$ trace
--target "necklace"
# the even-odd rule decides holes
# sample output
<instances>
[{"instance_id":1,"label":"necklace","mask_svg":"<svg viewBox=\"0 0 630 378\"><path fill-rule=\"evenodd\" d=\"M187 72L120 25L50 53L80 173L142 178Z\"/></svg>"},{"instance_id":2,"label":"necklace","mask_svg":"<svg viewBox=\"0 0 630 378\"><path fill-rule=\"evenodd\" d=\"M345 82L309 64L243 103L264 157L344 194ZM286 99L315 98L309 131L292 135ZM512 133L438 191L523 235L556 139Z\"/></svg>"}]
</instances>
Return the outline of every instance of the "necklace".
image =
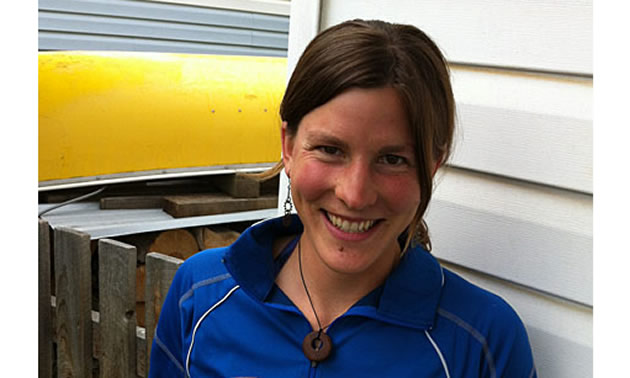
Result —
<instances>
[{"instance_id":1,"label":"necklace","mask_svg":"<svg viewBox=\"0 0 630 378\"><path fill-rule=\"evenodd\" d=\"M298 240L298 257L299 269L301 280L318 325L319 329L318 331L313 331L306 335L303 341L302 348L305 355L309 360L315 363L325 360L329 356L332 349L332 342L329 336L324 331L314 306L304 278L302 266L301 251L301 242Z\"/></svg>"}]
</instances>

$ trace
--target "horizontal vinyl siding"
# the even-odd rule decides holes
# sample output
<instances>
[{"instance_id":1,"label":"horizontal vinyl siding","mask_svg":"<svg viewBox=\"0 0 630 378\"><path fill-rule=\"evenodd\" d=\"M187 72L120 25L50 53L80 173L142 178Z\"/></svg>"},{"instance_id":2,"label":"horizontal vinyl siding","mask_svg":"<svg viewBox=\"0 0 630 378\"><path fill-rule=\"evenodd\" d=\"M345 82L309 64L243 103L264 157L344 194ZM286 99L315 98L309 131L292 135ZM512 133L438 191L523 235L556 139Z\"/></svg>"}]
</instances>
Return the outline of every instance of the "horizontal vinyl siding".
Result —
<instances>
[{"instance_id":1,"label":"horizontal vinyl siding","mask_svg":"<svg viewBox=\"0 0 630 378\"><path fill-rule=\"evenodd\" d=\"M516 71L502 70L473 69L458 65L451 67L453 87L457 104L458 132L452 164L459 167L505 176L570 190L592 194L593 147L592 142L592 79L576 79L538 74L529 74Z\"/></svg>"},{"instance_id":2,"label":"horizontal vinyl siding","mask_svg":"<svg viewBox=\"0 0 630 378\"><path fill-rule=\"evenodd\" d=\"M593 323L593 308L561 300L526 289L518 285L513 285L488 275L448 263L444 263L445 267L454 271L468 280L501 296L516 309L520 316L526 323L529 338L533 348L533 354L539 377L543 378L570 377L591 377L593 368L592 353L593 337L592 333Z\"/></svg>"},{"instance_id":3,"label":"horizontal vinyl siding","mask_svg":"<svg viewBox=\"0 0 630 378\"><path fill-rule=\"evenodd\" d=\"M434 253L442 259L454 263L568 300L591 306L593 302L592 285L592 199L590 195L571 192L491 175L453 168L445 168L439 175L427 218L434 246Z\"/></svg>"},{"instance_id":4,"label":"horizontal vinyl siding","mask_svg":"<svg viewBox=\"0 0 630 378\"><path fill-rule=\"evenodd\" d=\"M444 51L449 61L457 109L457 127L454 152L450 163L436 176L437 186L426 216L433 244L433 253L448 267L474 282L506 298L521 316L528 330L540 377L592 377L593 250L592 215L593 208L592 159L592 1L521 1L505 2L489 0L422 1L398 0L385 4L376 0L323 0L320 29L353 18L377 19L414 24L429 34ZM290 51L288 60L302 52Z\"/></svg>"},{"instance_id":5,"label":"horizontal vinyl siding","mask_svg":"<svg viewBox=\"0 0 630 378\"><path fill-rule=\"evenodd\" d=\"M91 0L87 1L65 0L40 0L39 5L39 50L115 50L246 55L275 56L285 56L288 42L288 16L263 14L250 12L154 2L121 0Z\"/></svg>"},{"instance_id":6,"label":"horizontal vinyl siding","mask_svg":"<svg viewBox=\"0 0 630 378\"><path fill-rule=\"evenodd\" d=\"M593 11L592 0L452 0L448 1L428 0L397 0L385 3L380 0L323 0L322 15L322 27L334 24L349 18L375 18L413 24L424 30L435 40L451 62L500 67L510 67L528 70L592 75L593 69L592 57L593 47L592 15Z\"/></svg>"}]
</instances>

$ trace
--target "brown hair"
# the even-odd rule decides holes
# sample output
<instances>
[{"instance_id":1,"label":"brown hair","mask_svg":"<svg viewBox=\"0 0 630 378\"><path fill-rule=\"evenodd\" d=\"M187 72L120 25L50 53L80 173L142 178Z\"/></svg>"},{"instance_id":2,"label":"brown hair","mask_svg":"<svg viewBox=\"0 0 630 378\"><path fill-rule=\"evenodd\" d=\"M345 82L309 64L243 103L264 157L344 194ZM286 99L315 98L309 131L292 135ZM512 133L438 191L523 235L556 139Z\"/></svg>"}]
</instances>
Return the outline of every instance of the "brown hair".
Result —
<instances>
[{"instance_id":1,"label":"brown hair","mask_svg":"<svg viewBox=\"0 0 630 378\"><path fill-rule=\"evenodd\" d=\"M419 206L408 230L408 235L403 251L407 249L413 239L427 250L431 250L428 228L423 218L432 194L434 173L436 168L447 160L450 154L454 128L455 107L446 60L436 45L425 33L413 26L376 21L352 20L328 28L314 38L302 54L289 81L280 109L281 119L287 123L287 133L295 136L303 116L350 88L368 88L391 87L397 90L403 102L415 141L417 166L421 197ZM283 168L281 162L269 171L268 176L276 174Z\"/></svg>"}]
</instances>

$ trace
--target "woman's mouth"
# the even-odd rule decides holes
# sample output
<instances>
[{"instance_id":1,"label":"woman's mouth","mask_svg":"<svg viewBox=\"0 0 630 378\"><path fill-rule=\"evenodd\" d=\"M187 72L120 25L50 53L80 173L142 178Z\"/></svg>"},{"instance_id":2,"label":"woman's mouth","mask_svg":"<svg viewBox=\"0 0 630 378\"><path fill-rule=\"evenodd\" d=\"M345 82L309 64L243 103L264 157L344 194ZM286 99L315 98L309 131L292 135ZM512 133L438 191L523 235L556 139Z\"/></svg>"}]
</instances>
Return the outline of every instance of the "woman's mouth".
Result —
<instances>
[{"instance_id":1,"label":"woman's mouth","mask_svg":"<svg viewBox=\"0 0 630 378\"><path fill-rule=\"evenodd\" d=\"M324 211L327 218L334 227L341 231L348 233L363 233L368 231L375 225L377 221L373 220L362 220L362 221L346 219L336 215Z\"/></svg>"}]
</instances>

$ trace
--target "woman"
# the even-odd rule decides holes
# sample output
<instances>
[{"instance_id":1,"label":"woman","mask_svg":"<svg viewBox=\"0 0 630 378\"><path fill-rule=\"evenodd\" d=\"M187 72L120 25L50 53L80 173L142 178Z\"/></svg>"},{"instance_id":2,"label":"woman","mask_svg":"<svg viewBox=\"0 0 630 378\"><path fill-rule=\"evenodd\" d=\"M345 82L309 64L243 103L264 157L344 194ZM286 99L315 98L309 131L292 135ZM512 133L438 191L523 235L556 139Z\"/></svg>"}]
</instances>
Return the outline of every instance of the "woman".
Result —
<instances>
[{"instance_id":1,"label":"woman","mask_svg":"<svg viewBox=\"0 0 630 378\"><path fill-rule=\"evenodd\" d=\"M454 125L454 102L445 60L435 44L416 27L355 19L323 31L307 47L294 70L281 106L283 160L268 176L284 169L290 180L290 189L298 216L290 215L291 197L287 198L285 217L254 224L230 247L202 252L188 259L178 271L161 313L152 348L150 376L361 377L536 377L527 335L520 319L504 300L469 283L441 266L430 253L431 244L423 216L430 200L434 173L449 157Z\"/></svg>"}]
</instances>

